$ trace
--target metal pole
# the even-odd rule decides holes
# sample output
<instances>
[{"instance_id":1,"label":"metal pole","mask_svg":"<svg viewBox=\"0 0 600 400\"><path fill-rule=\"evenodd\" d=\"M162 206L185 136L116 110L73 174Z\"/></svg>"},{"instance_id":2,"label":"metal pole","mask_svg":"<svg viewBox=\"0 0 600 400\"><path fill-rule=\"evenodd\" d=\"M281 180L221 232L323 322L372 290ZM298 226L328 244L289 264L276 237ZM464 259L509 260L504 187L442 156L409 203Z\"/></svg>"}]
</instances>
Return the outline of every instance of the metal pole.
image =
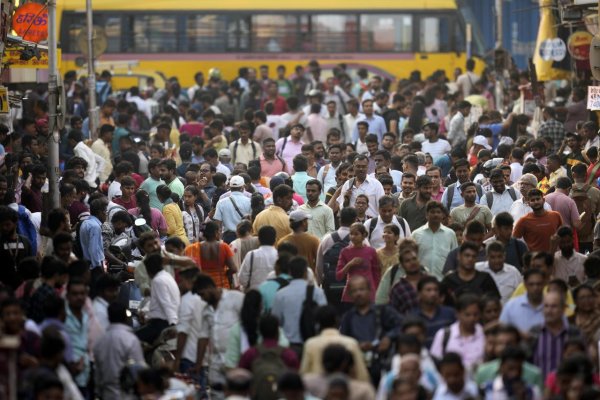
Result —
<instances>
[{"instance_id":1,"label":"metal pole","mask_svg":"<svg viewBox=\"0 0 600 400\"><path fill-rule=\"evenodd\" d=\"M48 86L49 96L48 100L49 110L48 163L49 161L49 195L52 208L56 208L60 207L60 197L58 188L60 172L59 169L59 142L58 117L59 113L58 106L58 84L57 33L56 0L48 0L48 16L49 20L48 27L48 43L49 75Z\"/></svg>"},{"instance_id":2,"label":"metal pole","mask_svg":"<svg viewBox=\"0 0 600 400\"><path fill-rule=\"evenodd\" d=\"M89 123L90 137L93 141L97 139L98 135L98 130L99 119L96 101L96 80L94 64L93 43L93 25L92 0L86 0L87 37L88 61L88 80L89 102Z\"/></svg>"},{"instance_id":3,"label":"metal pole","mask_svg":"<svg viewBox=\"0 0 600 400\"><path fill-rule=\"evenodd\" d=\"M466 51L467 59L470 59L472 56L472 25L467 23L466 28Z\"/></svg>"},{"instance_id":4,"label":"metal pole","mask_svg":"<svg viewBox=\"0 0 600 400\"><path fill-rule=\"evenodd\" d=\"M503 41L503 4L502 0L495 0L496 16L496 47L497 49L502 47Z\"/></svg>"}]
</instances>

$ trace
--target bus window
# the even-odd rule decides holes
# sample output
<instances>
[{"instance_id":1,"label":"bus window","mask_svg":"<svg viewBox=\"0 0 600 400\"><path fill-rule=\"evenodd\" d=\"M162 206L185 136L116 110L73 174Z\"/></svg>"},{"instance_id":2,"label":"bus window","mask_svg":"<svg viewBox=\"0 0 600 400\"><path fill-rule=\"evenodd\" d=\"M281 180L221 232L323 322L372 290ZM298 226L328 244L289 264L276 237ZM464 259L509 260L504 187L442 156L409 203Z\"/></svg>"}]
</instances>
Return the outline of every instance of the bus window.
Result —
<instances>
[{"instance_id":1,"label":"bus window","mask_svg":"<svg viewBox=\"0 0 600 400\"><path fill-rule=\"evenodd\" d=\"M419 52L447 52L451 50L450 42L452 35L450 34L449 17L422 17L420 20L420 30Z\"/></svg>"},{"instance_id":2,"label":"bus window","mask_svg":"<svg viewBox=\"0 0 600 400\"><path fill-rule=\"evenodd\" d=\"M316 51L321 52L353 52L357 51L357 15L312 15L312 25L313 39L316 43Z\"/></svg>"},{"instance_id":3,"label":"bus window","mask_svg":"<svg viewBox=\"0 0 600 400\"><path fill-rule=\"evenodd\" d=\"M412 51L412 44L413 40L412 29L412 16L400 14L363 14L360 18L360 46L362 51L375 51L379 52L394 51L399 52L401 51L408 52Z\"/></svg>"},{"instance_id":4,"label":"bus window","mask_svg":"<svg viewBox=\"0 0 600 400\"><path fill-rule=\"evenodd\" d=\"M133 21L133 52L148 52L152 53L165 52L165 53L176 51L177 47L177 40L176 17L172 15L135 15Z\"/></svg>"},{"instance_id":5,"label":"bus window","mask_svg":"<svg viewBox=\"0 0 600 400\"><path fill-rule=\"evenodd\" d=\"M101 26L104 26L107 39L107 48L106 52L111 53L121 52L121 16L107 16L103 18L104 22Z\"/></svg>"},{"instance_id":6,"label":"bus window","mask_svg":"<svg viewBox=\"0 0 600 400\"><path fill-rule=\"evenodd\" d=\"M261 52L291 52L296 50L297 20L296 16L292 15L254 15L251 20L251 33L252 51Z\"/></svg>"},{"instance_id":7,"label":"bus window","mask_svg":"<svg viewBox=\"0 0 600 400\"><path fill-rule=\"evenodd\" d=\"M187 48L183 49L184 51L197 52L209 51L214 52L220 52L225 50L227 38L224 34L226 30L226 21L224 15L189 15L186 19L186 26L185 30L187 43Z\"/></svg>"}]
</instances>

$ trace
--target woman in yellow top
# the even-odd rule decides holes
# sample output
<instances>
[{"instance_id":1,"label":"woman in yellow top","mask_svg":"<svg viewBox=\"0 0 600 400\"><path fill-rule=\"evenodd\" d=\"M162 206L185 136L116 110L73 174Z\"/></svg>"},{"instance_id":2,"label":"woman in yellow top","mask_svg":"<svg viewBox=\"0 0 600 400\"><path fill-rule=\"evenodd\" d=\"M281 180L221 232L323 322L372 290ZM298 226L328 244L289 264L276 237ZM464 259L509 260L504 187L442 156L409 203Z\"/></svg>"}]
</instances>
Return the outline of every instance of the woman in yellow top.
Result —
<instances>
[{"instance_id":1,"label":"woman in yellow top","mask_svg":"<svg viewBox=\"0 0 600 400\"><path fill-rule=\"evenodd\" d=\"M159 185L156 190L158 199L163 205L162 212L167 223L167 236L171 237L175 236L180 238L186 245L189 245L189 241L184 226L182 213L180 208L176 202L175 203L171 197L172 193L168 186L164 185Z\"/></svg>"},{"instance_id":2,"label":"woman in yellow top","mask_svg":"<svg viewBox=\"0 0 600 400\"><path fill-rule=\"evenodd\" d=\"M400 229L395 225L389 224L384 227L383 237L385 245L377 250L377 255L379 259L381 268L381 276L383 276L388 269L399 262L399 253L398 242L400 235Z\"/></svg>"}]
</instances>

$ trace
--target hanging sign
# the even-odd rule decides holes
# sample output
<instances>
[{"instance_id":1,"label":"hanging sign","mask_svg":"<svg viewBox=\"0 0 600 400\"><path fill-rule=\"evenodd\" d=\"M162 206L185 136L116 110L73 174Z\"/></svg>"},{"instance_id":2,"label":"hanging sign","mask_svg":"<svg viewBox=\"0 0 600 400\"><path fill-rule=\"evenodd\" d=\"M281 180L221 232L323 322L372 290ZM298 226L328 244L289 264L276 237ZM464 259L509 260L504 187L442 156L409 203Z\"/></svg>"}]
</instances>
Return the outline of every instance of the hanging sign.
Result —
<instances>
[{"instance_id":1,"label":"hanging sign","mask_svg":"<svg viewBox=\"0 0 600 400\"><path fill-rule=\"evenodd\" d=\"M46 39L48 35L48 15L47 8L45 5L37 3L26 3L18 8L13 14L12 23L12 29L25 40L38 43Z\"/></svg>"}]
</instances>

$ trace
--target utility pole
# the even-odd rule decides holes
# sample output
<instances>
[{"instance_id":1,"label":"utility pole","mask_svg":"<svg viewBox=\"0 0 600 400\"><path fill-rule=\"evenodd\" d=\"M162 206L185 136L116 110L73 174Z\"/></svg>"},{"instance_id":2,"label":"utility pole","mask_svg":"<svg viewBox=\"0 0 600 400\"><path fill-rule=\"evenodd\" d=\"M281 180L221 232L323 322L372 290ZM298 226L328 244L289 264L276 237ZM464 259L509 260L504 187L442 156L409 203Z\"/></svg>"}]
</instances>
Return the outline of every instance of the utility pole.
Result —
<instances>
[{"instance_id":1,"label":"utility pole","mask_svg":"<svg viewBox=\"0 0 600 400\"><path fill-rule=\"evenodd\" d=\"M56 0L48 0L47 6L48 14L48 48L49 70L48 87L49 97L48 99L49 113L48 158L49 168L49 200L52 208L56 208L60 207L60 197L58 188L59 178L59 142L60 140L58 122L59 115L63 113L58 108L59 89L58 91L57 29Z\"/></svg>"},{"instance_id":2,"label":"utility pole","mask_svg":"<svg viewBox=\"0 0 600 400\"><path fill-rule=\"evenodd\" d=\"M94 36L93 31L93 25L92 0L86 0L87 39L88 88L89 96L89 123L90 137L93 142L98 138L99 113L96 102L96 80L94 64L93 43Z\"/></svg>"},{"instance_id":3,"label":"utility pole","mask_svg":"<svg viewBox=\"0 0 600 400\"><path fill-rule=\"evenodd\" d=\"M502 0L495 0L496 16L496 46L495 44L496 49L503 47L502 45L503 41L503 7Z\"/></svg>"}]
</instances>

